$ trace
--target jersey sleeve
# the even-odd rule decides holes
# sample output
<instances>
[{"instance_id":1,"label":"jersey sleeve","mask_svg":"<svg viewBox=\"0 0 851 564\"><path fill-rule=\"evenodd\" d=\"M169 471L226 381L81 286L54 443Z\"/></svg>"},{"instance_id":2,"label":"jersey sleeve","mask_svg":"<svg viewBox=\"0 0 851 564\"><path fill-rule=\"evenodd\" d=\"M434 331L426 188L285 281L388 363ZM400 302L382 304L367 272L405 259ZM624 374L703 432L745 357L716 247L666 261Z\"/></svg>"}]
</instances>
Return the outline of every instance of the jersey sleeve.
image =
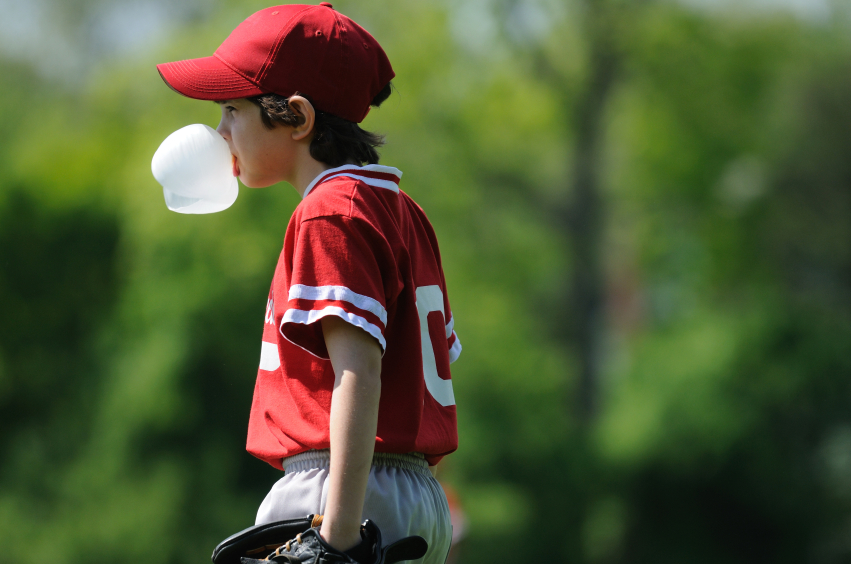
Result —
<instances>
[{"instance_id":1,"label":"jersey sleeve","mask_svg":"<svg viewBox=\"0 0 851 564\"><path fill-rule=\"evenodd\" d=\"M385 330L387 322L387 298L385 290L395 271L383 237L365 221L342 216L327 216L305 220L299 228L292 252L289 287L280 289L287 293L287 305L280 322L279 332L287 340L318 357L328 359L328 354L319 320L331 314L369 333L380 344L383 353L386 349Z\"/></svg>"}]
</instances>

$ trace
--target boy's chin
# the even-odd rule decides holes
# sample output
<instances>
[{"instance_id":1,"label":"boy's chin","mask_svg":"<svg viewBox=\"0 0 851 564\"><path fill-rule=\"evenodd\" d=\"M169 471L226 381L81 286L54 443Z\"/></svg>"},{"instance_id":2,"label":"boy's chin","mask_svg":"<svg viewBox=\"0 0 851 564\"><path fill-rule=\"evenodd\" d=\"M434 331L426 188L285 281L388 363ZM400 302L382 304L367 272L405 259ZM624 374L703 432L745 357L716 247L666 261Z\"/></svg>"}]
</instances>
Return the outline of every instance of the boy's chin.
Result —
<instances>
[{"instance_id":1,"label":"boy's chin","mask_svg":"<svg viewBox=\"0 0 851 564\"><path fill-rule=\"evenodd\" d=\"M274 175L266 174L253 174L249 171L241 170L238 178L242 185L248 188L259 189L269 187L281 181L282 180Z\"/></svg>"},{"instance_id":2,"label":"boy's chin","mask_svg":"<svg viewBox=\"0 0 851 564\"><path fill-rule=\"evenodd\" d=\"M268 187L272 184L261 180L255 179L243 174L238 177L241 183L246 187L255 189Z\"/></svg>"}]
</instances>

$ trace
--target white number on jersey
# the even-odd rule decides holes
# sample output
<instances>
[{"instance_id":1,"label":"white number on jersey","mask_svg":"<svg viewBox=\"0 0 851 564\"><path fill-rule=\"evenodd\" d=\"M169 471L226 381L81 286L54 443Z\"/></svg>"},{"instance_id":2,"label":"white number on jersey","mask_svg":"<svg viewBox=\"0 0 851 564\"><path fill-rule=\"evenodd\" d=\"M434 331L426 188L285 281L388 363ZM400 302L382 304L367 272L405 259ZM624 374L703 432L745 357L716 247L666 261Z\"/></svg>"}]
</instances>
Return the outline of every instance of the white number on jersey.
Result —
<instances>
[{"instance_id":1,"label":"white number on jersey","mask_svg":"<svg viewBox=\"0 0 851 564\"><path fill-rule=\"evenodd\" d=\"M438 375L434 351L429 331L427 317L430 312L440 312L445 325L445 314L443 304L443 296L440 287L436 285L417 287L416 294L416 304L419 316L424 379L429 392L435 400L443 406L456 405L451 380L444 380Z\"/></svg>"}]
</instances>

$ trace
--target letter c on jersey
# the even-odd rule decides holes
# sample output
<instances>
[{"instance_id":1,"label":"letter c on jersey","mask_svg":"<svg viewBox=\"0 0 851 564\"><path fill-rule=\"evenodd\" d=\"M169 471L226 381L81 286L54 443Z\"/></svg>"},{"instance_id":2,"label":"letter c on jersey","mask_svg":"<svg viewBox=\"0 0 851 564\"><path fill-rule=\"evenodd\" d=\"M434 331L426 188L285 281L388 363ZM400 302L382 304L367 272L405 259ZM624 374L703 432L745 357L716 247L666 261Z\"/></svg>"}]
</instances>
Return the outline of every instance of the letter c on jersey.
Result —
<instances>
[{"instance_id":1,"label":"letter c on jersey","mask_svg":"<svg viewBox=\"0 0 851 564\"><path fill-rule=\"evenodd\" d=\"M443 406L456 405L451 380L444 380L438 375L434 351L429 331L427 318L429 313L439 311L443 318L445 325L445 317L442 291L438 285L418 287L416 291L417 307L420 325L423 371L426 387L435 400Z\"/></svg>"}]
</instances>

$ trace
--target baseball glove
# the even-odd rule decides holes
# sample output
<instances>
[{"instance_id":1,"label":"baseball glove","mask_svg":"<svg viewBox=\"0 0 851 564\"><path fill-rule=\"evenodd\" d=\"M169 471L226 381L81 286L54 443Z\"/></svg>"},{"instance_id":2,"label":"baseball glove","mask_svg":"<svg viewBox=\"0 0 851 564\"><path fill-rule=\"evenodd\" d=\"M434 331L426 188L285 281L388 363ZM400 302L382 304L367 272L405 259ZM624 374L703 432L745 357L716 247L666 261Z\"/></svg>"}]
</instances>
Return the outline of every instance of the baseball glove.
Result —
<instances>
[{"instance_id":1,"label":"baseball glove","mask_svg":"<svg viewBox=\"0 0 851 564\"><path fill-rule=\"evenodd\" d=\"M226 539L214 551L213 558L214 564L388 564L421 558L427 550L428 546L425 540L418 536L407 537L383 547L380 530L372 521L366 519L361 528L361 536L367 541L369 556L358 561L328 545L317 532L323 516L310 515L304 519L284 521L249 528ZM300 527L299 531L286 536Z\"/></svg>"},{"instance_id":2,"label":"baseball glove","mask_svg":"<svg viewBox=\"0 0 851 564\"><path fill-rule=\"evenodd\" d=\"M212 555L212 561L216 564L239 564L242 557L262 559L290 539L312 527L318 527L322 521L322 515L310 515L303 518L280 521L250 527L227 538L216 547Z\"/></svg>"}]
</instances>

